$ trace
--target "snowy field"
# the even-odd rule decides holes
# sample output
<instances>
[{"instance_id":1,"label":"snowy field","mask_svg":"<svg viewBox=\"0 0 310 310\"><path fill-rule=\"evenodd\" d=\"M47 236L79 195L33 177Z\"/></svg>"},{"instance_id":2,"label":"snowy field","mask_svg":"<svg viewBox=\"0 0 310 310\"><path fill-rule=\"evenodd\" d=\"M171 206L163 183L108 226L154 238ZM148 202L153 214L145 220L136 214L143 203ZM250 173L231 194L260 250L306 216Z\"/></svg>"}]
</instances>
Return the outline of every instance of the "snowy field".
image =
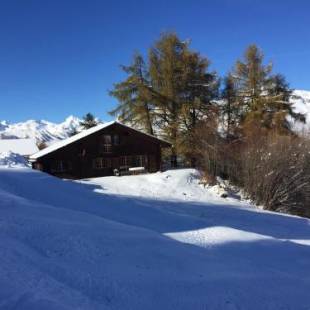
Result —
<instances>
[{"instance_id":1,"label":"snowy field","mask_svg":"<svg viewBox=\"0 0 310 310\"><path fill-rule=\"evenodd\" d=\"M233 198L220 198L213 189L206 189L198 184L197 173L193 170L177 170L154 174L137 176L98 178L80 182L64 181L29 168L0 168L0 309L47 310L81 309L154 310L164 309L191 310L240 310L305 310L310 309L310 223L307 219L261 211Z\"/></svg>"}]
</instances>

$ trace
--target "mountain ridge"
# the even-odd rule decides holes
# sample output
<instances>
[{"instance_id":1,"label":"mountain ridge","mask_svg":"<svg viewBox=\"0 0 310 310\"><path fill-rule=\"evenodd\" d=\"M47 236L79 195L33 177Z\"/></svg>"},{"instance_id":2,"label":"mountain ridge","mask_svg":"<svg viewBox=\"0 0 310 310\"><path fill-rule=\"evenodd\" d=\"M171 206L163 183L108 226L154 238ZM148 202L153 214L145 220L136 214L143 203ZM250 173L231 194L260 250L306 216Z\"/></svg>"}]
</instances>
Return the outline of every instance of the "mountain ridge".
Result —
<instances>
[{"instance_id":1,"label":"mountain ridge","mask_svg":"<svg viewBox=\"0 0 310 310\"><path fill-rule=\"evenodd\" d=\"M54 123L49 121L43 120L28 120L24 122L12 123L5 121L0 121L0 139L28 138L34 139L38 142L44 142L48 144L56 140L61 140L67 138L75 131L81 130L81 124L80 126L81 119L70 114L63 122L59 123Z\"/></svg>"}]
</instances>

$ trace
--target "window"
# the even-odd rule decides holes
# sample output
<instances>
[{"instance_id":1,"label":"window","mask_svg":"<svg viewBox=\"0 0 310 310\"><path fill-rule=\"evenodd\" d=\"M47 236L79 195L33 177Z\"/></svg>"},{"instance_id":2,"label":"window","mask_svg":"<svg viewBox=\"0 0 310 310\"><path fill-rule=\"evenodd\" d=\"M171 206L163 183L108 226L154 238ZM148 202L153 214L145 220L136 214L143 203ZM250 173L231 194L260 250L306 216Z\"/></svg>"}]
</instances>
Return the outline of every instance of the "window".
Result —
<instances>
[{"instance_id":1,"label":"window","mask_svg":"<svg viewBox=\"0 0 310 310\"><path fill-rule=\"evenodd\" d=\"M112 140L111 135L103 135L103 140L104 144L112 144Z\"/></svg>"},{"instance_id":2,"label":"window","mask_svg":"<svg viewBox=\"0 0 310 310\"><path fill-rule=\"evenodd\" d=\"M127 166L131 166L131 163L132 161L130 156L121 156L119 160L119 163L120 167Z\"/></svg>"},{"instance_id":3,"label":"window","mask_svg":"<svg viewBox=\"0 0 310 310\"><path fill-rule=\"evenodd\" d=\"M119 159L119 166L122 167L146 167L147 165L147 155L138 155L134 156L121 156Z\"/></svg>"},{"instance_id":4,"label":"window","mask_svg":"<svg viewBox=\"0 0 310 310\"><path fill-rule=\"evenodd\" d=\"M57 160L53 162L51 166L51 171L54 172L65 172L72 169L72 166L70 161L58 160Z\"/></svg>"},{"instance_id":5,"label":"window","mask_svg":"<svg viewBox=\"0 0 310 310\"><path fill-rule=\"evenodd\" d=\"M120 139L119 135L115 134L113 137L113 144L115 145L119 145L120 143Z\"/></svg>"},{"instance_id":6,"label":"window","mask_svg":"<svg viewBox=\"0 0 310 310\"><path fill-rule=\"evenodd\" d=\"M100 152L105 153L111 153L112 151L112 139L111 135L103 135L100 145Z\"/></svg>"},{"instance_id":7,"label":"window","mask_svg":"<svg viewBox=\"0 0 310 310\"><path fill-rule=\"evenodd\" d=\"M112 151L112 145L106 144L104 144L102 148L103 153L111 153Z\"/></svg>"},{"instance_id":8,"label":"window","mask_svg":"<svg viewBox=\"0 0 310 310\"><path fill-rule=\"evenodd\" d=\"M135 167L146 167L147 163L147 156L145 155L136 155L138 156L134 156L132 162L132 166Z\"/></svg>"},{"instance_id":9,"label":"window","mask_svg":"<svg viewBox=\"0 0 310 310\"><path fill-rule=\"evenodd\" d=\"M100 169L111 168L112 164L111 159L109 158L95 158L93 161L93 165L94 169Z\"/></svg>"}]
</instances>

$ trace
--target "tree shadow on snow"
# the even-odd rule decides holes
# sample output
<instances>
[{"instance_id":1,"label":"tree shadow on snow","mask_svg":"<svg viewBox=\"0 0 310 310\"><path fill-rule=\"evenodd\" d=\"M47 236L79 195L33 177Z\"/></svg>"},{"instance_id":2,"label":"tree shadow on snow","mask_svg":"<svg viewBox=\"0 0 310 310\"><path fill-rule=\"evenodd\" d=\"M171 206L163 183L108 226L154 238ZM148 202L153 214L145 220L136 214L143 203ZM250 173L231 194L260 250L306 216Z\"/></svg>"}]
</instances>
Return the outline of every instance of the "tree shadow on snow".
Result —
<instances>
[{"instance_id":1,"label":"tree shadow on snow","mask_svg":"<svg viewBox=\"0 0 310 310\"><path fill-rule=\"evenodd\" d=\"M82 184L66 180L62 180L43 173L31 170L20 170L8 169L0 171L0 187L21 197L50 205L88 213L126 224L137 226L163 233L168 233L201 229L210 227L221 226L283 239L310 239L310 231L309 220L304 218L287 216L271 212L263 212L240 207L235 207L228 204L216 204L185 201L170 201L141 197L116 195L102 193L102 187L90 184ZM101 193L94 191L100 189Z\"/></svg>"}]
</instances>

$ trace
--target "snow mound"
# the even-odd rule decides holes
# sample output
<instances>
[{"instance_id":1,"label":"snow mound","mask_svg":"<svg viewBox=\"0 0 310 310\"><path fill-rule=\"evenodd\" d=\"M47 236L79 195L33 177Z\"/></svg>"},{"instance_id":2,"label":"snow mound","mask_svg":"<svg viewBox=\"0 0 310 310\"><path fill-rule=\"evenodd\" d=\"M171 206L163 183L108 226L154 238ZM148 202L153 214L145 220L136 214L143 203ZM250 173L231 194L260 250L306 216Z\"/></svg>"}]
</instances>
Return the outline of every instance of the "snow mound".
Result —
<instances>
[{"instance_id":1,"label":"snow mound","mask_svg":"<svg viewBox=\"0 0 310 310\"><path fill-rule=\"evenodd\" d=\"M226 184L220 179L218 185L210 186L204 185L201 181L201 174L195 169L178 169L162 172L130 176L114 177L116 176L106 177L92 178L85 180L80 180L76 182L91 184L96 186L95 192L104 193L108 192L112 194L139 197L146 197L161 200L171 200L194 201L201 202L208 201L216 204L224 202L227 204L232 204L239 203L240 196L234 192L229 191ZM245 206L254 207L247 202L242 200Z\"/></svg>"},{"instance_id":2,"label":"snow mound","mask_svg":"<svg viewBox=\"0 0 310 310\"><path fill-rule=\"evenodd\" d=\"M213 201L218 202L220 192L212 191L200 184L200 175L198 171L194 169L177 169L163 172L159 172L151 174L146 174L131 176L114 177L116 176L93 178L77 182L79 182L97 185L96 192L103 193L108 192L112 194L131 196L145 197L159 199L194 201Z\"/></svg>"},{"instance_id":3,"label":"snow mound","mask_svg":"<svg viewBox=\"0 0 310 310\"><path fill-rule=\"evenodd\" d=\"M22 155L16 153L10 152L12 151L8 151L6 152L0 152L0 168L27 168L29 167L29 163L28 162Z\"/></svg>"}]
</instances>

